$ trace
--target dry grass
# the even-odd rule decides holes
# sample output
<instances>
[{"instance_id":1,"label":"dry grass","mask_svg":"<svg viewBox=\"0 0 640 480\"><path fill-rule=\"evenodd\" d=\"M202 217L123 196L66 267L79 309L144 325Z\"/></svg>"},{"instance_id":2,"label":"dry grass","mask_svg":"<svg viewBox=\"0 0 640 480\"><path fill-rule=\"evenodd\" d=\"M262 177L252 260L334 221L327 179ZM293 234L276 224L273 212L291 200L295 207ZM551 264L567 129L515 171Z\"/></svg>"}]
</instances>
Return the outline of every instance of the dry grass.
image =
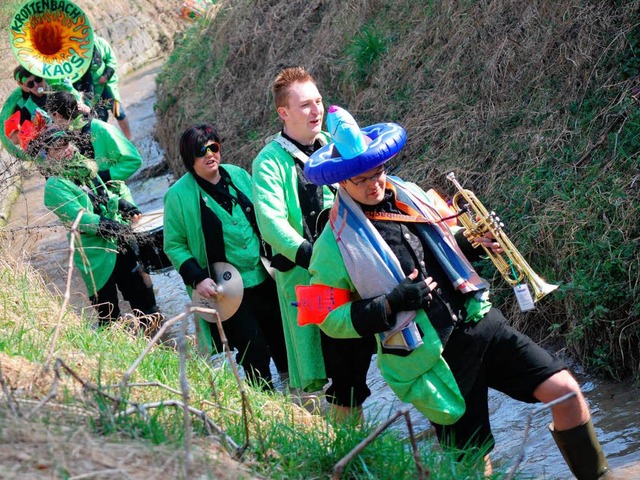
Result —
<instances>
[{"instance_id":1,"label":"dry grass","mask_svg":"<svg viewBox=\"0 0 640 480\"><path fill-rule=\"evenodd\" d=\"M150 445L144 442L124 439L105 438L95 434L82 422L76 411L68 412L50 409L42 413L41 421L27 421L13 417L4 407L0 407L0 479L40 479L45 478L90 479L125 478L145 480L165 478L185 478L182 451L174 447ZM199 440L194 446L194 460L189 478L243 479L256 478L247 467L231 459L223 449L207 440Z\"/></svg>"}]
</instances>

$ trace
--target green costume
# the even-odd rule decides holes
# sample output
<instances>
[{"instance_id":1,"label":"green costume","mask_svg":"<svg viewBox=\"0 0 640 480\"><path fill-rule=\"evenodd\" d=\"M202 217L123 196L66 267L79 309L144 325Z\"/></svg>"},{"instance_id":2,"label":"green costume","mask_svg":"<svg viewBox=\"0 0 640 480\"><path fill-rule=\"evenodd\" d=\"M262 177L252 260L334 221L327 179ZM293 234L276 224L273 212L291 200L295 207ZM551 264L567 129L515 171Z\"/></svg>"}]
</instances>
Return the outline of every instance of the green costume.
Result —
<instances>
[{"instance_id":1,"label":"green costume","mask_svg":"<svg viewBox=\"0 0 640 480\"><path fill-rule=\"evenodd\" d=\"M48 118L48 116L43 109L45 98L40 103L43 105L38 105L31 94L23 91L21 87L17 87L9 96L5 102L0 113L0 120L2 128L6 120L15 112L19 110L28 111L32 119L37 109ZM12 143L4 134L4 129L0 135L0 139L7 152L13 156L20 159L27 159L25 154L20 147ZM68 91L73 94L76 99L80 101L80 94L69 84L61 80L48 80L49 89L59 91Z\"/></svg>"},{"instance_id":2,"label":"green costume","mask_svg":"<svg viewBox=\"0 0 640 480\"><path fill-rule=\"evenodd\" d=\"M63 171L54 171L41 161L39 167L44 175L48 176L44 191L44 205L52 211L66 224L71 225L76 219L80 211L84 210L79 225L81 236L81 245L76 245L74 260L85 282L90 296L95 295L105 284L111 275L115 266L117 253L117 240L113 238L105 238L97 234L101 217L127 224L118 210L118 204L121 199L134 204L130 191L123 182L113 181L107 187L98 176L96 163L79 154L70 160L65 160ZM92 196L101 197L105 200L99 206L92 202Z\"/></svg>"},{"instance_id":3,"label":"green costume","mask_svg":"<svg viewBox=\"0 0 640 480\"><path fill-rule=\"evenodd\" d=\"M101 172L109 170L109 180L126 180L138 170L142 164L141 155L131 141L126 138L120 129L104 121L94 118L90 122L82 115L75 119L70 126L69 130L77 130L89 135L93 149L93 155Z\"/></svg>"},{"instance_id":4,"label":"green costume","mask_svg":"<svg viewBox=\"0 0 640 480\"><path fill-rule=\"evenodd\" d=\"M300 246L304 241L302 212L298 192L298 179L294 159L275 139L264 147L253 162L252 168L253 174L254 201L257 221L263 238L274 249L274 254L279 253L293 262ZM316 391L322 388L326 382L326 375L320 341L320 332L315 325L300 327L297 323L297 308L291 305L296 300L295 289L296 285L308 285L310 278L308 270L297 265L287 272L276 271L276 280L283 319L289 366L290 383L293 388L302 388L308 391ZM333 203L333 194L328 187L323 187L323 200L325 208ZM328 134L323 134L328 140Z\"/></svg>"},{"instance_id":5,"label":"green costume","mask_svg":"<svg viewBox=\"0 0 640 480\"><path fill-rule=\"evenodd\" d=\"M226 260L237 268L242 277L244 289L254 287L264 282L268 275L260 260L260 241L238 202L234 202L231 214L200 187L191 173L187 173L169 188L164 198L164 251L177 271L187 260L194 259L203 270L214 260L208 260L203 228L200 201L202 197L205 204L222 223L224 232L224 248ZM229 175L234 185L251 199L252 184L251 177L245 170L237 166L225 164L223 168ZM198 340L201 351L208 353L212 352L212 340L208 322L199 318ZM190 297L193 290L193 285L186 285Z\"/></svg>"},{"instance_id":6,"label":"green costume","mask_svg":"<svg viewBox=\"0 0 640 480\"><path fill-rule=\"evenodd\" d=\"M85 92L89 92L93 94L89 106L93 107L102 99L105 89L109 90L112 96L116 101L121 102L121 98L118 85L118 77L115 72L117 67L117 58L111 46L106 39L95 35L94 40L94 52L91 64L87 72L79 81L74 84L78 90ZM108 80L106 84L99 84L99 78L104 75L108 76Z\"/></svg>"},{"instance_id":7,"label":"green costume","mask_svg":"<svg viewBox=\"0 0 640 480\"><path fill-rule=\"evenodd\" d=\"M456 381L447 363L442 357L443 347L437 333L423 309L418 309L416 313L415 321L421 329L423 343L406 355L398 355L389 350L382 350L380 335L375 335L378 346L377 363L383 377L390 387L401 401L412 404L431 421L443 425L449 425L455 423L465 411L465 403ZM352 322L352 302L361 299L349 272L332 228L328 224L314 246L314 251L309 269L312 275L311 283L351 291L351 301L341 305L330 312L319 326L327 335L337 338L356 338L360 336ZM465 304L467 311L467 321L476 321L484 316L491 306L489 302L471 297ZM434 205L429 197L417 187L412 191L427 204ZM372 264L358 266L360 275L370 269ZM362 258L374 258L358 246ZM345 229L341 223L341 240L348 241L344 238ZM370 279L376 278L372 271ZM442 224L442 228L449 228Z\"/></svg>"}]
</instances>

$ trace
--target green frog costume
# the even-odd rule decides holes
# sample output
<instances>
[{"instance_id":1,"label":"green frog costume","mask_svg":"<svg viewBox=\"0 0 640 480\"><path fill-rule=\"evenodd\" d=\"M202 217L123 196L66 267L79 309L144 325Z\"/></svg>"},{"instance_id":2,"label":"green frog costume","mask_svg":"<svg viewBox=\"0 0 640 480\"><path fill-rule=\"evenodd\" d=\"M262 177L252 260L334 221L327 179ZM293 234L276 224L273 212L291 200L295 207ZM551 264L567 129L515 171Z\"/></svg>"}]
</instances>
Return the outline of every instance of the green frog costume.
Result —
<instances>
[{"instance_id":1,"label":"green frog costume","mask_svg":"<svg viewBox=\"0 0 640 480\"><path fill-rule=\"evenodd\" d=\"M299 249L304 242L303 210L300 203L298 170L293 156L278 140L282 136L279 134L265 146L254 160L252 165L253 177L253 193L258 225L263 238L272 247L274 254L280 254L293 264ZM290 384L292 388L302 388L307 391L318 391L326 384L326 374L320 339L320 332L316 326L299 327L297 323L297 308L291 304L296 301L295 286L309 284L310 275L307 269L297 265L293 265L288 271L276 271L275 275L283 320L289 366ZM322 200L324 207L329 207L333 202L334 196L331 190L325 186L322 192ZM321 134L323 142L328 141L329 135L325 132Z\"/></svg>"}]
</instances>

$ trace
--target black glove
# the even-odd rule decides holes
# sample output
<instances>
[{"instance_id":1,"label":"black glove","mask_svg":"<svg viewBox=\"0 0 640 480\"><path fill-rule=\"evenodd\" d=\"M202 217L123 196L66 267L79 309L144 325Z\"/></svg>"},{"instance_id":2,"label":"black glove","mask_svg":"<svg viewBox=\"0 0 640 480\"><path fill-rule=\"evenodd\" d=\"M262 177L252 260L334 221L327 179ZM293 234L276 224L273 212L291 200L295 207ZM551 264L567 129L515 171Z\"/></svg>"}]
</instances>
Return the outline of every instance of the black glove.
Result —
<instances>
[{"instance_id":1,"label":"black glove","mask_svg":"<svg viewBox=\"0 0 640 480\"><path fill-rule=\"evenodd\" d=\"M133 204L121 198L118 202L118 209L123 216L128 219L132 218L133 216L141 214L141 211Z\"/></svg>"},{"instance_id":2,"label":"black glove","mask_svg":"<svg viewBox=\"0 0 640 480\"><path fill-rule=\"evenodd\" d=\"M116 71L112 68L107 66L104 70L103 73L103 75L107 77L107 79L111 79L111 78L115 72Z\"/></svg>"},{"instance_id":3,"label":"black glove","mask_svg":"<svg viewBox=\"0 0 640 480\"><path fill-rule=\"evenodd\" d=\"M420 278L413 280L407 276L403 281L394 288L390 293L386 295L386 299L391 309L392 313L396 314L400 311L410 311L422 308L423 303L431 291L424 280Z\"/></svg>"},{"instance_id":4,"label":"black glove","mask_svg":"<svg viewBox=\"0 0 640 480\"><path fill-rule=\"evenodd\" d=\"M102 237L107 239L115 237L122 238L130 237L133 233L131 227L128 225L120 223L114 220L108 219L104 217L101 217L98 225L97 234Z\"/></svg>"},{"instance_id":5,"label":"black glove","mask_svg":"<svg viewBox=\"0 0 640 480\"><path fill-rule=\"evenodd\" d=\"M308 269L310 262L313 250L312 244L308 241L304 240L300 245L296 253L295 263L303 268Z\"/></svg>"}]
</instances>

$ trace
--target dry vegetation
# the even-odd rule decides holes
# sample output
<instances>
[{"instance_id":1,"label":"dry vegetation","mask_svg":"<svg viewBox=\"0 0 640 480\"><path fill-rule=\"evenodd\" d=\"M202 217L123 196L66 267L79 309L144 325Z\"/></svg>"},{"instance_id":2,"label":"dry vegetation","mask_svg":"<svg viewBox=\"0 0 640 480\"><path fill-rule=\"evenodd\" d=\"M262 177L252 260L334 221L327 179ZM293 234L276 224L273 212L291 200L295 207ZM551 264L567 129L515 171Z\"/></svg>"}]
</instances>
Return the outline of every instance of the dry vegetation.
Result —
<instances>
[{"instance_id":1,"label":"dry vegetation","mask_svg":"<svg viewBox=\"0 0 640 480\"><path fill-rule=\"evenodd\" d=\"M269 94L269 84L281 66L299 64L313 71L327 104L336 103L349 109L362 125L393 120L408 129L408 144L391 165L404 178L453 193L444 175L450 170L506 221L512 238L542 277L563 285L553 300L545 300L536 314L520 315L509 291L496 280L498 299L520 327L537 339L560 340L589 367L617 378L640 372L639 228L636 219L640 205L640 116L635 98L640 58L639 2L567 0L557 1L494 0L458 2L361 0L352 2L295 1L245 2L231 0L218 2L198 25L179 39L176 52L159 78L158 135L174 172L184 172L177 153L178 136L189 124L215 122L225 139L223 160L249 168L266 137L280 129Z\"/></svg>"}]
</instances>

